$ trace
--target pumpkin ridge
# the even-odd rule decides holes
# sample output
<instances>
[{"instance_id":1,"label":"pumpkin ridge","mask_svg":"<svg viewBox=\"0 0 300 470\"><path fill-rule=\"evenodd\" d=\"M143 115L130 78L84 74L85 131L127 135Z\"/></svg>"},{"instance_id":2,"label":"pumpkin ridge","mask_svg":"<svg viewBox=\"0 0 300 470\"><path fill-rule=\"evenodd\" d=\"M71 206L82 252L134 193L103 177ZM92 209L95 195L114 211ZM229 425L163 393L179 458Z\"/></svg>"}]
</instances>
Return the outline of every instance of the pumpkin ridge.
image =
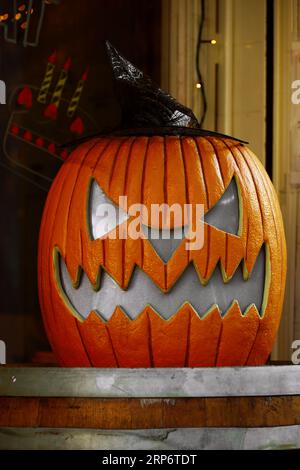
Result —
<instances>
[{"instance_id":1,"label":"pumpkin ridge","mask_svg":"<svg viewBox=\"0 0 300 470\"><path fill-rule=\"evenodd\" d=\"M190 204L190 200L189 196L188 187L187 174L186 163L185 159L186 159L185 153L183 147L182 141L180 138L180 154L183 165L184 175L185 192L186 202L188 204ZM189 264L191 260L190 252L188 249L187 254L187 264Z\"/></svg>"},{"instance_id":2,"label":"pumpkin ridge","mask_svg":"<svg viewBox=\"0 0 300 470\"><path fill-rule=\"evenodd\" d=\"M278 245L278 234L275 220L273 210L272 212L273 226L275 227L276 237L276 245ZM257 188L254 177L253 176L253 170L251 167L251 163L250 165L246 158L245 161L252 175L252 176L256 190L257 191ZM267 188L266 187L264 179L262 179L262 183L264 188L265 195L266 195L269 201L270 206L271 204ZM258 191L257 194L257 195L262 216L262 220L265 220L263 219L267 217L265 216L267 215L263 216L263 211L261 205L261 199L259 196ZM257 165L256 165L254 161L254 165L257 171L258 171ZM265 237L265 232L264 235L264 239L267 241Z\"/></svg>"},{"instance_id":3,"label":"pumpkin ridge","mask_svg":"<svg viewBox=\"0 0 300 470\"><path fill-rule=\"evenodd\" d=\"M206 182L204 173L203 172L203 167L199 149L196 139L180 139L181 144L182 148L182 155L184 160L184 164L186 172L187 192L189 202L193 202L198 201L198 193L203 194L204 201L200 200L204 205L204 212L206 213L208 210L208 195ZM191 191L196 192L195 186L197 185L197 194L191 194ZM196 174L198 179L194 180Z\"/></svg>"},{"instance_id":4,"label":"pumpkin ridge","mask_svg":"<svg viewBox=\"0 0 300 470\"><path fill-rule=\"evenodd\" d=\"M154 367L153 351L152 342L152 336L151 323L148 308L146 311L147 322L148 332L148 347L149 351L150 363L151 367Z\"/></svg>"},{"instance_id":5,"label":"pumpkin ridge","mask_svg":"<svg viewBox=\"0 0 300 470\"><path fill-rule=\"evenodd\" d=\"M228 146L228 139L217 139L211 136L207 136L205 140L208 140L212 146L219 166L221 176L222 176L224 187L227 188L231 180L234 175L235 171L232 164L235 163L233 155L231 148L236 145ZM225 167L223 170L223 166Z\"/></svg>"},{"instance_id":6,"label":"pumpkin ridge","mask_svg":"<svg viewBox=\"0 0 300 470\"><path fill-rule=\"evenodd\" d=\"M56 201L50 205L50 201L48 198L45 208L42 219L42 228L49 222L49 215L56 211L53 206L57 206L63 186L63 182L66 176L64 171L60 171L57 176L55 180L51 189L53 193L57 198L57 203ZM39 247L38 268L39 272L42 272L43 266L43 261L45 257L45 261L46 269L48 269L48 264L49 262L48 257L51 250L42 251L41 248L45 244L47 244L47 240L51 238L51 235L54 222L53 218L53 224L51 224L47 231L45 230L40 231L39 242ZM42 287L46 281L46 278L39 277L39 296L43 318L46 330L49 337L50 342L52 343L52 331L50 325L51 323L49 318L45 315L46 307L45 309L46 299L44 294L44 290ZM62 185L60 188L59 186L62 180ZM55 191L58 186L58 192Z\"/></svg>"},{"instance_id":7,"label":"pumpkin ridge","mask_svg":"<svg viewBox=\"0 0 300 470\"><path fill-rule=\"evenodd\" d=\"M127 157L125 167L124 182L123 186L124 190L123 193L127 195L127 190L126 190L128 182L128 170L133 147L136 140L136 138L132 138L130 142L129 148L127 153ZM126 254L125 250L126 240L121 239L121 243L122 245L121 254L122 278L121 282L123 287L124 286L125 280L126 260Z\"/></svg>"},{"instance_id":8,"label":"pumpkin ridge","mask_svg":"<svg viewBox=\"0 0 300 470\"><path fill-rule=\"evenodd\" d=\"M279 237L281 241L281 251L282 263L283 267L281 271L281 285L285 286L286 276L286 259L287 255L286 248L286 242L284 229L283 218L281 213L280 210L279 204L274 203L276 204L274 204L278 220L280 224L280 227L282 236L280 237ZM269 189L270 192L273 197L276 197L276 193L274 188L270 180L267 180L266 183L268 185ZM283 304L284 296L284 290L283 288L280 303Z\"/></svg>"},{"instance_id":9,"label":"pumpkin ridge","mask_svg":"<svg viewBox=\"0 0 300 470\"><path fill-rule=\"evenodd\" d=\"M206 178L203 165L203 161L200 148L199 143L197 139L194 139L196 146L197 152L199 159L201 169L201 173L202 173L205 191L206 196L207 210L210 208L210 203L208 189ZM210 228L209 226L207 232L206 253L206 257L204 275L204 279L207 279L209 263L210 253Z\"/></svg>"},{"instance_id":10,"label":"pumpkin ridge","mask_svg":"<svg viewBox=\"0 0 300 470\"><path fill-rule=\"evenodd\" d=\"M77 351L78 359L87 365L88 356L84 350L84 346L76 326L76 320L74 317L67 320L67 326L74 339L80 339L79 343L82 347ZM59 203L60 199L66 188L67 174L64 167L62 167L62 173L64 176L61 188L60 196L58 197L57 202L55 209L55 215L53 221L52 229L49 236L50 239L49 248L53 242L55 231L55 225L54 221L58 219L57 218L60 208ZM49 300L51 307L54 323L56 319L56 311L54 307L55 303L54 298L54 293L55 292L51 291L49 296ZM82 154L86 146L82 146L78 148L76 155L80 162L85 159L86 154ZM50 249L50 258L48 261L47 270L49 270L49 274L50 278L52 273L53 267L51 264L52 254ZM52 335L52 345L55 345L56 335ZM94 141L91 141L90 144L89 149L94 145ZM60 353L58 350L57 353L58 357L60 357Z\"/></svg>"},{"instance_id":11,"label":"pumpkin ridge","mask_svg":"<svg viewBox=\"0 0 300 470\"><path fill-rule=\"evenodd\" d=\"M229 310L228 314L222 323L222 334L218 349L218 355L216 363L217 366L236 366L237 364L244 365L247 361L255 340L259 326L261 323L254 311L250 308L248 317L243 316L238 304L234 301ZM237 338L236 344L232 345L232 337Z\"/></svg>"},{"instance_id":12,"label":"pumpkin ridge","mask_svg":"<svg viewBox=\"0 0 300 470\"><path fill-rule=\"evenodd\" d=\"M85 154L80 157L78 161L76 161L77 164L75 168L69 168L69 171L72 175L72 189L68 187L69 191L68 199L63 197L64 192L62 195L62 199L64 200L65 206L63 207L65 213L61 222L63 225L63 235L61 245L66 255L66 261L74 283L78 282L78 267L76 271L76 279L75 276L75 260L79 266L82 262L82 251L80 231L76 237L70 237L68 232L72 233L70 226L70 215L73 211L74 194L75 194L78 187L77 184L80 177L81 171L90 155L99 143L97 139L89 143L91 144ZM62 208L58 208L58 213L61 214ZM69 251L72 251L72 257L68 256ZM74 252L77 251L77 261Z\"/></svg>"},{"instance_id":13,"label":"pumpkin ridge","mask_svg":"<svg viewBox=\"0 0 300 470\"><path fill-rule=\"evenodd\" d=\"M264 213L266 201L262 207L264 230L264 237L268 238L269 244L273 245L270 249L271 261L272 269L281 271L274 276L274 275L270 273L270 291L272 291L271 299L267 304L263 320L266 320L261 325L260 331L258 333L249 361L253 362L253 356L259 357L261 347L259 344L261 341L262 336L267 336L263 328L267 329L270 343L272 338L274 338L279 326L279 316L272 316L273 309L277 309L281 309L282 300L281 289L275 290L273 286L277 283L276 277L279 275L281 279L282 271L280 268L284 262L284 258L282 256L282 244L278 242L279 238L274 212L275 208L273 204L270 200L270 195L266 186L266 180L267 182L269 177L265 176L261 178L262 184L262 188L259 200L260 204L264 194L271 210L271 221L270 218L269 213ZM255 180L253 175L261 173L261 172L256 162L256 157L254 158L250 152L245 152L246 154L244 158L251 172L253 180ZM268 235L266 235L266 224L269 224L275 231L276 236L270 239ZM278 292L280 297L277 300ZM278 253L279 250L280 252L280 257ZM268 318L272 315L271 319Z\"/></svg>"},{"instance_id":14,"label":"pumpkin ridge","mask_svg":"<svg viewBox=\"0 0 300 470\"><path fill-rule=\"evenodd\" d=\"M109 177L108 184L108 189L107 194L110 194L111 190L112 183L115 171L116 165L122 149L124 147L129 143L129 148L127 154L127 161L130 155L131 151L131 149L133 144L136 139L134 137L130 137L128 138L123 139L125 140L120 140L120 144L117 151L114 156ZM125 173L125 179L126 177L126 171Z\"/></svg>"},{"instance_id":15,"label":"pumpkin ridge","mask_svg":"<svg viewBox=\"0 0 300 470\"><path fill-rule=\"evenodd\" d=\"M187 327L187 331L186 348L184 364L184 367L188 367L189 361L190 342L191 324L191 314L189 310L189 318Z\"/></svg>"},{"instance_id":16,"label":"pumpkin ridge","mask_svg":"<svg viewBox=\"0 0 300 470\"><path fill-rule=\"evenodd\" d=\"M143 161L141 177L140 196L142 206L144 203L144 194L143 190L145 177L145 171L147 158L149 146L149 142L150 140L148 137L147 141L144 154L143 157ZM143 243L140 243L141 263L142 267L144 263L144 248Z\"/></svg>"},{"instance_id":17,"label":"pumpkin ridge","mask_svg":"<svg viewBox=\"0 0 300 470\"><path fill-rule=\"evenodd\" d=\"M255 179L253 175L253 171L246 158L244 158L244 154L241 152L239 147L237 145L237 150L239 153L241 158L245 163L252 177L253 183L256 191L256 195L260 211L262 224L261 224L263 227L263 219L264 221L262 206L261 208L261 203L257 186Z\"/></svg>"},{"instance_id":18,"label":"pumpkin ridge","mask_svg":"<svg viewBox=\"0 0 300 470\"><path fill-rule=\"evenodd\" d=\"M201 169L201 173L203 177L203 181L205 190L206 202L207 206L205 209L205 213L210 207L210 203L209 196L208 187L204 170L203 163L202 154L200 149L198 140L196 139L194 139L196 149L199 160L200 165Z\"/></svg>"},{"instance_id":19,"label":"pumpkin ridge","mask_svg":"<svg viewBox=\"0 0 300 470\"><path fill-rule=\"evenodd\" d=\"M222 321L220 326L220 330L219 335L217 342L216 351L214 362L214 366L217 366L219 358L220 350L220 346L222 338L223 330L223 321Z\"/></svg>"},{"instance_id":20,"label":"pumpkin ridge","mask_svg":"<svg viewBox=\"0 0 300 470\"><path fill-rule=\"evenodd\" d=\"M223 182L224 188L228 187L227 186L225 183L225 177L222 170L220 163L220 159L219 152L216 148L215 144L214 143L214 139L212 138L207 137L206 139L211 145L214 151L216 158L218 162L219 169L221 177ZM225 190L226 192L226 189Z\"/></svg>"},{"instance_id":21,"label":"pumpkin ridge","mask_svg":"<svg viewBox=\"0 0 300 470\"><path fill-rule=\"evenodd\" d=\"M259 321L255 337L253 340L253 342L252 346L249 351L248 356L245 362L245 365L249 365L250 358L252 354L257 339L260 331L261 324Z\"/></svg>"},{"instance_id":22,"label":"pumpkin ridge","mask_svg":"<svg viewBox=\"0 0 300 470\"><path fill-rule=\"evenodd\" d=\"M83 339L78 323L75 318L75 320L76 328L78 332L79 338L80 336L81 343L86 355L89 362L89 366L90 368L93 364L92 360L91 359L90 355L88 351L84 340Z\"/></svg>"},{"instance_id":23,"label":"pumpkin ridge","mask_svg":"<svg viewBox=\"0 0 300 470\"><path fill-rule=\"evenodd\" d=\"M266 195L267 195L270 206L274 208L272 209L275 209L272 198L270 198L269 190L268 189L267 183L264 178L262 181L265 191ZM274 215L274 213L273 211L271 212L273 221L273 226L275 227L276 237L277 242L278 240L279 239L277 226ZM256 161L256 157L253 155L252 154L252 159L257 170L258 171L260 171ZM282 246L280 244L281 256L280 256L282 259L282 249L281 251ZM249 156L247 149L246 150L246 154ZM248 167L249 165L247 161Z\"/></svg>"},{"instance_id":24,"label":"pumpkin ridge","mask_svg":"<svg viewBox=\"0 0 300 470\"><path fill-rule=\"evenodd\" d=\"M107 325L105 325L105 328L107 332L110 343L113 353L117 368L119 368L119 364L117 356L112 339L111 334Z\"/></svg>"},{"instance_id":25,"label":"pumpkin ridge","mask_svg":"<svg viewBox=\"0 0 300 470\"><path fill-rule=\"evenodd\" d=\"M70 196L67 208L66 217L66 229L64 232L64 239L62 243L65 248L65 252L67 253L67 243L68 245L67 235L69 232L68 227L69 229L70 221L70 213L72 205L72 202L74 194L80 173L80 171L83 165L86 158L89 154L95 147L98 143L96 141L89 149L80 163L79 168L77 168L76 176ZM81 236L79 236L79 240L80 248L79 250L81 255L80 258L81 262L82 260L82 249ZM75 283L79 282L78 275L78 269L77 271L77 277Z\"/></svg>"},{"instance_id":26,"label":"pumpkin ridge","mask_svg":"<svg viewBox=\"0 0 300 470\"><path fill-rule=\"evenodd\" d=\"M203 171L203 175L206 181L208 194L208 210L221 198L225 191L224 183L222 177L220 170L220 166L216 155L213 147L210 141L202 137L198 138L194 138L197 142L199 150L199 154L202 162Z\"/></svg>"},{"instance_id":27,"label":"pumpkin ridge","mask_svg":"<svg viewBox=\"0 0 300 470\"><path fill-rule=\"evenodd\" d=\"M217 173L219 173L220 180L221 180L223 185L224 191L225 193L226 189L225 178L224 178L220 164L218 156L218 152L213 142L213 139L208 139L210 138L203 137L203 140L207 142L210 147L211 147L212 151L210 154L213 155L214 159L216 163L217 171L218 169Z\"/></svg>"},{"instance_id":28,"label":"pumpkin ridge","mask_svg":"<svg viewBox=\"0 0 300 470\"><path fill-rule=\"evenodd\" d=\"M242 238L245 239L246 245L244 250L246 254L245 259L245 266L249 271L249 264L248 259L250 255L249 252L249 247L251 243L250 236L250 230L253 238L253 234L255 231L255 239L256 243L255 250L256 255L252 257L252 267L253 267L258 254L260 249L260 241L258 244L257 241L261 239L262 244L264 242L263 221L262 211L260 203L259 197L252 173L249 168L245 160L243 155L236 145L233 145L230 149L234 150L231 152L237 168L239 175L239 180L241 180L241 173L246 172L248 173L247 183L251 185L255 194L255 200L259 215L260 220L258 221L252 219L252 213L248 211L246 206L246 212L243 208L243 219L245 218L244 213L247 214L246 224L244 220L243 221L243 231ZM243 201L247 200L247 195L243 197ZM245 234L245 226L247 231ZM227 142L224 143L228 146Z\"/></svg>"},{"instance_id":29,"label":"pumpkin ridge","mask_svg":"<svg viewBox=\"0 0 300 470\"><path fill-rule=\"evenodd\" d=\"M207 236L207 243L206 241L207 249L207 253L206 264L204 273L204 279L208 279L209 264L210 254L210 247L211 233L211 229L212 228L208 227ZM215 269L214 267L213 271Z\"/></svg>"}]
</instances>

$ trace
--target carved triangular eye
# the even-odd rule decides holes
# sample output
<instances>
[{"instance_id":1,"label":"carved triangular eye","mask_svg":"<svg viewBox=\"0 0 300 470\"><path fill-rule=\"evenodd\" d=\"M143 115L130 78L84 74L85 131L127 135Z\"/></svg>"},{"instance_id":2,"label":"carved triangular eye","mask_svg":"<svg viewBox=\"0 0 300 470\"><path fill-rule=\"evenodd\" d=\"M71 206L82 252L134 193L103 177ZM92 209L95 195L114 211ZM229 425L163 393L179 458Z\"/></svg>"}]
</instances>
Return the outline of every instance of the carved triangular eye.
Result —
<instances>
[{"instance_id":1,"label":"carved triangular eye","mask_svg":"<svg viewBox=\"0 0 300 470\"><path fill-rule=\"evenodd\" d=\"M129 218L129 215L124 210L113 203L106 195L94 179L90 187L89 203L89 223L90 235L93 240L95 240L103 237Z\"/></svg>"},{"instance_id":2,"label":"carved triangular eye","mask_svg":"<svg viewBox=\"0 0 300 470\"><path fill-rule=\"evenodd\" d=\"M204 221L208 224L218 229L231 234L237 235L239 234L240 220L240 211L239 194L235 178L233 178L227 189L217 203L206 213L204 217Z\"/></svg>"}]
</instances>

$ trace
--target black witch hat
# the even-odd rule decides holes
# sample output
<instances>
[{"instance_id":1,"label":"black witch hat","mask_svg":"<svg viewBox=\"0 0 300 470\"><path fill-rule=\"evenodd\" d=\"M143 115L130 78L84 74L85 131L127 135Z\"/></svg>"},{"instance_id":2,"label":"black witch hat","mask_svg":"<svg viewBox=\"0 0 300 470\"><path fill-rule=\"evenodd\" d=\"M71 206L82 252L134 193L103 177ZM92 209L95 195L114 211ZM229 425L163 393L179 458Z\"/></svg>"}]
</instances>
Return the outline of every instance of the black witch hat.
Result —
<instances>
[{"instance_id":1,"label":"black witch hat","mask_svg":"<svg viewBox=\"0 0 300 470\"><path fill-rule=\"evenodd\" d=\"M111 66L113 78L114 90L117 99L121 110L121 119L117 126L104 134L100 133L96 135L143 135L147 136L154 135L186 135L228 137L237 141L244 142L239 139L222 134L206 130L200 128L198 121L193 112L188 108L178 102L170 95L161 89L146 75L125 58L107 41L105 43L107 55ZM92 137L97 137L93 134L69 143L73 145Z\"/></svg>"},{"instance_id":2,"label":"black witch hat","mask_svg":"<svg viewBox=\"0 0 300 470\"><path fill-rule=\"evenodd\" d=\"M150 78L144 74L125 58L107 41L106 43L107 53L111 63L113 75L115 91L122 111L122 117L121 128L125 129L136 128L152 128L171 127L175 126L184 127L199 128L198 122L195 116L191 110L176 101L173 97L156 86Z\"/></svg>"}]
</instances>

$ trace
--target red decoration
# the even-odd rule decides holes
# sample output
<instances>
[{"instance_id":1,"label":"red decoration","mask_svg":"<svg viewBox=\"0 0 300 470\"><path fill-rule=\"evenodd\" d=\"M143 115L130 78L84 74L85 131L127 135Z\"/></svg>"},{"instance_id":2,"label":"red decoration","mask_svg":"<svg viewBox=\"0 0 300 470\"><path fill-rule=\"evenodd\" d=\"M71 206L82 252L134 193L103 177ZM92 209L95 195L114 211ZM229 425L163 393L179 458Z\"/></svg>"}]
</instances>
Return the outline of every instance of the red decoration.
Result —
<instances>
[{"instance_id":1,"label":"red decoration","mask_svg":"<svg viewBox=\"0 0 300 470\"><path fill-rule=\"evenodd\" d=\"M70 131L78 135L82 135L84 131L84 127L82 119L79 116L71 123L70 127Z\"/></svg>"},{"instance_id":2,"label":"red decoration","mask_svg":"<svg viewBox=\"0 0 300 470\"><path fill-rule=\"evenodd\" d=\"M71 58L69 57L66 61L63 67L64 70L67 71L70 69L71 65Z\"/></svg>"},{"instance_id":3,"label":"red decoration","mask_svg":"<svg viewBox=\"0 0 300 470\"><path fill-rule=\"evenodd\" d=\"M37 146L42 147L44 146L44 139L42 137L38 137L36 140L36 142L35 142Z\"/></svg>"},{"instance_id":4,"label":"red decoration","mask_svg":"<svg viewBox=\"0 0 300 470\"><path fill-rule=\"evenodd\" d=\"M10 129L10 132L15 135L18 135L19 131L19 127L16 125L12 125Z\"/></svg>"},{"instance_id":5,"label":"red decoration","mask_svg":"<svg viewBox=\"0 0 300 470\"><path fill-rule=\"evenodd\" d=\"M61 157L64 161L68 156L69 154L67 150L65 149L64 148L60 154Z\"/></svg>"},{"instance_id":6,"label":"red decoration","mask_svg":"<svg viewBox=\"0 0 300 470\"><path fill-rule=\"evenodd\" d=\"M32 93L31 89L27 86L25 86L21 92L19 94L17 99L17 103L22 106L24 106L28 109L30 109L32 106Z\"/></svg>"},{"instance_id":7,"label":"red decoration","mask_svg":"<svg viewBox=\"0 0 300 470\"><path fill-rule=\"evenodd\" d=\"M48 63L50 63L54 64L56 61L57 54L55 49L54 51L48 58Z\"/></svg>"},{"instance_id":8,"label":"red decoration","mask_svg":"<svg viewBox=\"0 0 300 470\"><path fill-rule=\"evenodd\" d=\"M32 141L32 134L28 129L27 132L26 130L23 137L25 139L23 140Z\"/></svg>"},{"instance_id":9,"label":"red decoration","mask_svg":"<svg viewBox=\"0 0 300 470\"><path fill-rule=\"evenodd\" d=\"M44 116L52 120L56 120L57 118L57 108L56 104L52 103L51 103L45 108L44 112Z\"/></svg>"},{"instance_id":10,"label":"red decoration","mask_svg":"<svg viewBox=\"0 0 300 470\"><path fill-rule=\"evenodd\" d=\"M81 78L82 81L86 81L88 76L90 66L89 68L89 65L83 74Z\"/></svg>"},{"instance_id":11,"label":"red decoration","mask_svg":"<svg viewBox=\"0 0 300 470\"><path fill-rule=\"evenodd\" d=\"M49 152L54 154L56 152L56 148L54 143L50 143L48 147L48 150Z\"/></svg>"}]
</instances>

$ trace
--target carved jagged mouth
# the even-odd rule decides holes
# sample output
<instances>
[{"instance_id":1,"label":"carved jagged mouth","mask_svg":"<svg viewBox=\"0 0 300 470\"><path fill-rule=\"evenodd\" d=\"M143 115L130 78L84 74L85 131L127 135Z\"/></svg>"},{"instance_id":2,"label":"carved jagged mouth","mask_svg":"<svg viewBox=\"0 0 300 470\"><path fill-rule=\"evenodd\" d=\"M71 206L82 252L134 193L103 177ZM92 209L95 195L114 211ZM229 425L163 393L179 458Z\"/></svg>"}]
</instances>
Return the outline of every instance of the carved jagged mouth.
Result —
<instances>
[{"instance_id":1,"label":"carved jagged mouth","mask_svg":"<svg viewBox=\"0 0 300 470\"><path fill-rule=\"evenodd\" d=\"M264 245L258 256L254 267L248 280L243 280L242 265L240 265L229 282L225 283L218 265L207 285L202 285L193 265L189 265L173 287L167 292L162 292L140 268L136 267L127 290L122 289L107 272L102 271L100 287L96 292L83 271L78 288L74 288L63 259L56 248L54 252L54 259L57 282L60 290L60 294L71 311L79 318L86 319L92 311L96 311L105 321L109 320L118 305L130 318L135 319L147 306L151 306L160 316L166 320L170 318L186 303L191 305L200 317L204 317L212 307L217 306L222 316L225 316L233 302L237 302L242 312L246 315L250 306L255 305L260 315L263 316L267 302L268 292L269 262L268 251Z\"/></svg>"}]
</instances>

